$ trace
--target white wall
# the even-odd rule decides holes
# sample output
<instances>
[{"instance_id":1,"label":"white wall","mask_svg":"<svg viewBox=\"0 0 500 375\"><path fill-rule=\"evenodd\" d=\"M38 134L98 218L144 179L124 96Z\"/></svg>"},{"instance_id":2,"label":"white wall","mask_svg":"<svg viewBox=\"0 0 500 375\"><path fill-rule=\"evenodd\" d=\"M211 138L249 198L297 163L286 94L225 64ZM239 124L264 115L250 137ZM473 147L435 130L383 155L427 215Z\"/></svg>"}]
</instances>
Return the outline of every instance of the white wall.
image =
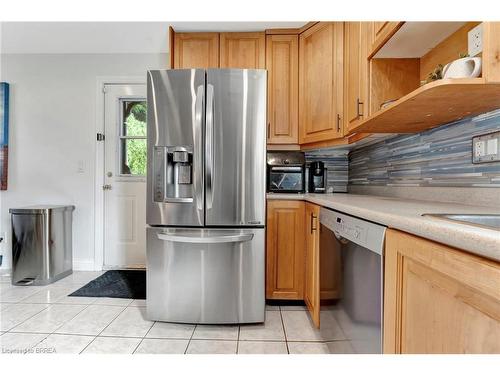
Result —
<instances>
[{"instance_id":1,"label":"white wall","mask_svg":"<svg viewBox=\"0 0 500 375\"><path fill-rule=\"evenodd\" d=\"M167 68L168 64L168 54L1 54L1 79L11 84L8 190L0 193L0 232L8 232L7 244L4 248L4 260L2 268L10 268L11 261L9 208L37 204L75 204L73 231L73 257L74 269L94 269L94 180L97 77L124 76L145 76L147 69ZM84 173L77 173L78 160L84 161Z\"/></svg>"}]
</instances>

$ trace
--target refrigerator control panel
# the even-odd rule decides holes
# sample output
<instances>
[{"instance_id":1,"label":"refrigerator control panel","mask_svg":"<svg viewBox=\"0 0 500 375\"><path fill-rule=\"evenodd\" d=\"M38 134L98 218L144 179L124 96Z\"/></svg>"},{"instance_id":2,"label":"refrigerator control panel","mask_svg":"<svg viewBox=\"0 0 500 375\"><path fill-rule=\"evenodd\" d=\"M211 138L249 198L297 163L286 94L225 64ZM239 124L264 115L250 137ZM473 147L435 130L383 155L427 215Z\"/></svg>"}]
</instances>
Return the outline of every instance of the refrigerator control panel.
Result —
<instances>
[{"instance_id":1,"label":"refrigerator control panel","mask_svg":"<svg viewBox=\"0 0 500 375\"><path fill-rule=\"evenodd\" d=\"M155 202L163 202L165 195L165 169L166 151L166 147L160 146L154 146L154 154L153 169L154 173L153 190L153 196Z\"/></svg>"}]
</instances>

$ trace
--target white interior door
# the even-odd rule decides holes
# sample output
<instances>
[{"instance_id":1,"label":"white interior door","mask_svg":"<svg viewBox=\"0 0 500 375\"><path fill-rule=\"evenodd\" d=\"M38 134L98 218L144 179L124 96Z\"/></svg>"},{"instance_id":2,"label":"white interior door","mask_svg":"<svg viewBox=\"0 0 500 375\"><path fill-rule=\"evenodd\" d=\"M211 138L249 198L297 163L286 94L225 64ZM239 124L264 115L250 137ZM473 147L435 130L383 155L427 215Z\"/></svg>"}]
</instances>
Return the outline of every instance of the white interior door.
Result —
<instances>
[{"instance_id":1,"label":"white interior door","mask_svg":"<svg viewBox=\"0 0 500 375\"><path fill-rule=\"evenodd\" d=\"M146 86L142 84L110 84L105 86L105 126L104 197L104 268L132 267L145 267L146 239L146 129Z\"/></svg>"}]
</instances>

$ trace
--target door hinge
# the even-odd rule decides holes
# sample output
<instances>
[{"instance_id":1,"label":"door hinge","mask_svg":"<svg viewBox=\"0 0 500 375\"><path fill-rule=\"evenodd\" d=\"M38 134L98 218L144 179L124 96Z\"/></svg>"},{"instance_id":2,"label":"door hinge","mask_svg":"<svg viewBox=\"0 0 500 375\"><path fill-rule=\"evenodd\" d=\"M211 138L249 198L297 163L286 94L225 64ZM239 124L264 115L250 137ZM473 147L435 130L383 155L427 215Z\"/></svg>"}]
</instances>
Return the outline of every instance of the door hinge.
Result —
<instances>
[{"instance_id":1,"label":"door hinge","mask_svg":"<svg viewBox=\"0 0 500 375\"><path fill-rule=\"evenodd\" d=\"M102 133L97 133L96 138L97 141L104 141L105 139L105 135Z\"/></svg>"}]
</instances>

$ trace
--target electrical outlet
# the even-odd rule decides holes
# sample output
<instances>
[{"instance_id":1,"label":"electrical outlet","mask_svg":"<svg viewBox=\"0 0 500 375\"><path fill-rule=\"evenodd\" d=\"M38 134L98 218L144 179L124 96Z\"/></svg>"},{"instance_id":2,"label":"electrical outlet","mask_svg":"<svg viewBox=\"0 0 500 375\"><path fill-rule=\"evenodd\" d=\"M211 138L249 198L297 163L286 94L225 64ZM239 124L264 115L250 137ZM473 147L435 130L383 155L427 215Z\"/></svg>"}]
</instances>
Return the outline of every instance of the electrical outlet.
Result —
<instances>
[{"instance_id":1,"label":"electrical outlet","mask_svg":"<svg viewBox=\"0 0 500 375\"><path fill-rule=\"evenodd\" d=\"M476 158L479 158L485 155L485 141L479 140L474 143L474 154Z\"/></svg>"},{"instance_id":2,"label":"electrical outlet","mask_svg":"<svg viewBox=\"0 0 500 375\"><path fill-rule=\"evenodd\" d=\"M472 141L473 147L473 163L497 162L500 161L500 131L496 132L473 137Z\"/></svg>"},{"instance_id":3,"label":"electrical outlet","mask_svg":"<svg viewBox=\"0 0 500 375\"><path fill-rule=\"evenodd\" d=\"M468 53L470 57L473 57L477 55L482 52L483 48L483 24L481 23L468 32Z\"/></svg>"}]
</instances>

